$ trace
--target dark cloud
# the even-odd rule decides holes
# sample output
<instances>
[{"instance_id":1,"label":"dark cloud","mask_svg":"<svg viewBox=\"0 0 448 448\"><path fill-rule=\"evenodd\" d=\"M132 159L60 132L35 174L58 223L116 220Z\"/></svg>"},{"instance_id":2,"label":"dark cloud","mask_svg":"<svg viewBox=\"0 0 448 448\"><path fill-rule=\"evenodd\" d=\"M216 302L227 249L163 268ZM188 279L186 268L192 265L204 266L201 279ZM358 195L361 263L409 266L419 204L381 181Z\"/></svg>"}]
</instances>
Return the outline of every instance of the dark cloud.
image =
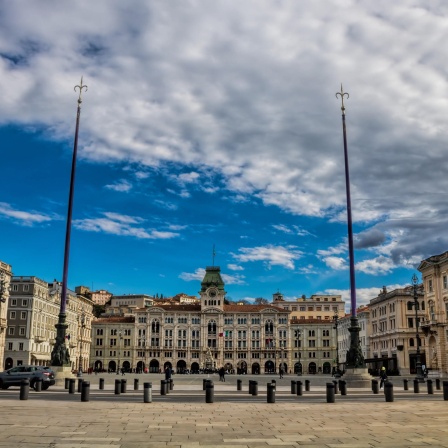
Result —
<instances>
[{"instance_id":1,"label":"dark cloud","mask_svg":"<svg viewBox=\"0 0 448 448\"><path fill-rule=\"evenodd\" d=\"M363 232L359 234L354 236L354 245L356 249L365 249L378 246L384 243L386 239L384 233L377 229L370 229L370 230Z\"/></svg>"}]
</instances>

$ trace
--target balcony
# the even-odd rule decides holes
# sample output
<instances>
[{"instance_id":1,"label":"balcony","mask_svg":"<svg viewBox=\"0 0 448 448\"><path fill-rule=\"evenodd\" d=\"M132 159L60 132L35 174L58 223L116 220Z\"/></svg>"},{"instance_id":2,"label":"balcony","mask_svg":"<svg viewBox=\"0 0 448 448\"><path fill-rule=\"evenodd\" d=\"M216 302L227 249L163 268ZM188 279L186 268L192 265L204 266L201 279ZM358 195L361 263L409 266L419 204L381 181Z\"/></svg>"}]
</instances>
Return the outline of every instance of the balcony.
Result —
<instances>
[{"instance_id":1,"label":"balcony","mask_svg":"<svg viewBox=\"0 0 448 448\"><path fill-rule=\"evenodd\" d=\"M46 339L42 336L35 336L34 338L34 342L37 343L41 343L45 341Z\"/></svg>"}]
</instances>

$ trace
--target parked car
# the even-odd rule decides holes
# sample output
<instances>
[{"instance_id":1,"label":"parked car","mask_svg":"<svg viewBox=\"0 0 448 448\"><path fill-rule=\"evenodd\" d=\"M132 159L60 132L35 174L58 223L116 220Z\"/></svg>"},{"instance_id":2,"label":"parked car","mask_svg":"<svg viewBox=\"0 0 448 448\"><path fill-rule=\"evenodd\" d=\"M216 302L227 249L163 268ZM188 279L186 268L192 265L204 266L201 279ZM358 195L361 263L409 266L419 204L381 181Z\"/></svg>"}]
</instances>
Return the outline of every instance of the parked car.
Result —
<instances>
[{"instance_id":1,"label":"parked car","mask_svg":"<svg viewBox=\"0 0 448 448\"><path fill-rule=\"evenodd\" d=\"M42 389L47 390L50 386L55 384L55 373L51 368L44 366L38 366L24 365L20 366L14 367L0 373L0 389L7 389L11 386L20 386L23 379L28 379L32 388L36 389L37 381L38 379L42 379Z\"/></svg>"}]
</instances>

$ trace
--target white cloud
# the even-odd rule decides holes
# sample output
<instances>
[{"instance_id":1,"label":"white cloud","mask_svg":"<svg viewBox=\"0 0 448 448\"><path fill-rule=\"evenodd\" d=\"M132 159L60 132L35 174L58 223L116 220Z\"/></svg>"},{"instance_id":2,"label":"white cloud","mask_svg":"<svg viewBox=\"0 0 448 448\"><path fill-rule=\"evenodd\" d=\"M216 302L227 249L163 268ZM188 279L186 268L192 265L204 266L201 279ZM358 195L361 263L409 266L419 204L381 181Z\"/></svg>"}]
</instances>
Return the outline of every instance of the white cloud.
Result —
<instances>
[{"instance_id":1,"label":"white cloud","mask_svg":"<svg viewBox=\"0 0 448 448\"><path fill-rule=\"evenodd\" d=\"M324 257L323 260L328 267L335 270L344 270L348 269L347 261L344 258L332 256L327 256L329 257Z\"/></svg>"},{"instance_id":2,"label":"white cloud","mask_svg":"<svg viewBox=\"0 0 448 448\"><path fill-rule=\"evenodd\" d=\"M368 305L370 301L378 296L382 289L382 287L376 287L374 288L356 288L356 303L357 307ZM333 295L341 295L342 299L346 302L345 306L346 312L350 312L351 302L351 293L349 289L327 289L322 293ZM386 285L387 291L392 291L396 289L400 289L410 285L391 284L393 285Z\"/></svg>"},{"instance_id":3,"label":"white cloud","mask_svg":"<svg viewBox=\"0 0 448 448\"><path fill-rule=\"evenodd\" d=\"M141 218L124 215L109 212L104 214L103 212L104 218L82 219L74 220L73 225L78 229L93 232L100 232L122 236L129 236L141 239L168 239L178 237L179 233L150 229L146 229L140 226L134 226L134 224L140 225L145 221Z\"/></svg>"},{"instance_id":4,"label":"white cloud","mask_svg":"<svg viewBox=\"0 0 448 448\"><path fill-rule=\"evenodd\" d=\"M241 271L245 269L242 266L234 264L228 264L227 267L229 270L236 271Z\"/></svg>"},{"instance_id":5,"label":"white cloud","mask_svg":"<svg viewBox=\"0 0 448 448\"><path fill-rule=\"evenodd\" d=\"M243 248L239 248L240 254L232 254L234 258L240 262L263 261L269 268L275 265L283 266L288 269L294 269L294 261L299 259L304 254L294 246L289 246L285 247L281 246L268 245L263 247Z\"/></svg>"},{"instance_id":6,"label":"white cloud","mask_svg":"<svg viewBox=\"0 0 448 448\"><path fill-rule=\"evenodd\" d=\"M373 275L386 274L392 272L395 266L391 258L381 256L374 258L361 261L355 264L355 269L358 271Z\"/></svg>"},{"instance_id":7,"label":"white cloud","mask_svg":"<svg viewBox=\"0 0 448 448\"><path fill-rule=\"evenodd\" d=\"M205 273L205 269L201 268L199 268L193 273L188 273L184 272L179 275L179 279L180 278L186 281L201 281L204 279Z\"/></svg>"},{"instance_id":8,"label":"white cloud","mask_svg":"<svg viewBox=\"0 0 448 448\"><path fill-rule=\"evenodd\" d=\"M292 232L293 231L286 226L281 224L275 224L271 226L273 227L277 230L284 233L291 234Z\"/></svg>"},{"instance_id":9,"label":"white cloud","mask_svg":"<svg viewBox=\"0 0 448 448\"><path fill-rule=\"evenodd\" d=\"M26 226L32 226L36 224L40 224L48 222L60 218L55 216L53 217L39 212L33 211L28 211L18 210L14 208L9 204L0 201L0 218L9 219L21 225Z\"/></svg>"},{"instance_id":10,"label":"white cloud","mask_svg":"<svg viewBox=\"0 0 448 448\"><path fill-rule=\"evenodd\" d=\"M132 184L126 180L122 179L112 184L105 185L105 188L116 191L121 192L129 192L132 188Z\"/></svg>"},{"instance_id":11,"label":"white cloud","mask_svg":"<svg viewBox=\"0 0 448 448\"><path fill-rule=\"evenodd\" d=\"M190 2L175 6L169 2L134 1L132 8L125 9L120 1L73 2L68 9L63 3L25 0L3 7L0 19L0 76L7 88L0 103L0 122L44 129L54 139L72 141L76 94L71 90L82 72L89 87L84 96L81 125L80 158L101 163L121 161L139 166L139 174L147 168L179 163L190 171L177 180L189 185L198 182L197 174L209 171L220 174L229 199L240 203L255 195L266 205L273 205L288 213L342 221L346 220L340 105L334 96L341 80L351 97L346 101L353 216L355 222L377 224L380 231L400 231L390 256L395 266L448 247L446 193L448 186L446 171L446 73L442 62L448 59L446 40L448 13L445 2L430 3L425 0L402 2L346 0L329 6L311 0L274 2L244 1L235 6L224 0ZM109 188L129 191L130 184L111 184ZM182 188L181 198L190 194Z\"/></svg>"},{"instance_id":12,"label":"white cloud","mask_svg":"<svg viewBox=\"0 0 448 448\"><path fill-rule=\"evenodd\" d=\"M221 274L223 280L226 285L230 285L233 284L237 285L241 285L245 284L245 276L241 275L235 275Z\"/></svg>"}]
</instances>

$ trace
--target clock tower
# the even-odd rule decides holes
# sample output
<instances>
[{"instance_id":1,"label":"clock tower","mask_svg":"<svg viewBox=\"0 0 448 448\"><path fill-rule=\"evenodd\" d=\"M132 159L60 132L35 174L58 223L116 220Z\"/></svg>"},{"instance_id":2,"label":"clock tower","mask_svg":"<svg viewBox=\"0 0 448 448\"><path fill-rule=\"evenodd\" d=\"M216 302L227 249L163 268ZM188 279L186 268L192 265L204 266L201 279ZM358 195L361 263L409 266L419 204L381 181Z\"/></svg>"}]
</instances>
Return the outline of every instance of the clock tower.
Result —
<instances>
[{"instance_id":1,"label":"clock tower","mask_svg":"<svg viewBox=\"0 0 448 448\"><path fill-rule=\"evenodd\" d=\"M203 280L201 283L200 297L201 301L201 310L204 311L211 308L217 310L223 311L224 299L226 293L224 289L224 284L220 272L220 267L216 266L208 266Z\"/></svg>"}]
</instances>

